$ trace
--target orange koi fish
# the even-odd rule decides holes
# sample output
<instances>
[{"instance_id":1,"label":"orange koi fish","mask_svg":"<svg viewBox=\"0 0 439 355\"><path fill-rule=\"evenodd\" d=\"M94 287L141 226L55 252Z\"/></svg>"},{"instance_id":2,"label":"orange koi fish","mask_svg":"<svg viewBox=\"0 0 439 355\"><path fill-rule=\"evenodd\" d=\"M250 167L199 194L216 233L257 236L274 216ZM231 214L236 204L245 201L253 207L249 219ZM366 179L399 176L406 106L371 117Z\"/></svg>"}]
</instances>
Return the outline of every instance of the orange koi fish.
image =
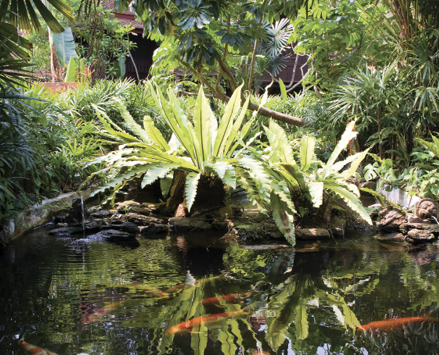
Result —
<instances>
[{"instance_id":1,"label":"orange koi fish","mask_svg":"<svg viewBox=\"0 0 439 355\"><path fill-rule=\"evenodd\" d=\"M168 293L173 293L178 291L186 287L187 285L186 283L182 283L182 284L171 287L165 291L163 292L170 294Z\"/></svg>"},{"instance_id":2,"label":"orange koi fish","mask_svg":"<svg viewBox=\"0 0 439 355\"><path fill-rule=\"evenodd\" d=\"M375 331L397 330L401 329L409 324L418 323L425 321L439 321L439 319L430 318L427 314L421 317L410 317L398 318L386 320L372 322L366 325L363 325L356 329L360 332Z\"/></svg>"},{"instance_id":3,"label":"orange koi fish","mask_svg":"<svg viewBox=\"0 0 439 355\"><path fill-rule=\"evenodd\" d=\"M82 321L84 325L85 324L93 322L97 322L103 320L103 317L118 308L124 303L127 301L120 301L118 302L112 303L102 308L97 310L90 315Z\"/></svg>"},{"instance_id":4,"label":"orange koi fish","mask_svg":"<svg viewBox=\"0 0 439 355\"><path fill-rule=\"evenodd\" d=\"M57 355L57 354L53 352L46 349L43 349L25 342L26 341L20 340L19 343L28 353L28 354L37 355Z\"/></svg>"},{"instance_id":5,"label":"orange koi fish","mask_svg":"<svg viewBox=\"0 0 439 355\"><path fill-rule=\"evenodd\" d=\"M221 303L221 301L228 302L226 303L231 303L239 299L244 299L252 296L257 292L253 291L251 292L236 294L231 294L208 298L200 301L201 304L212 304Z\"/></svg>"},{"instance_id":6,"label":"orange koi fish","mask_svg":"<svg viewBox=\"0 0 439 355\"><path fill-rule=\"evenodd\" d=\"M141 283L136 281L137 282L132 282L132 285L137 289L142 290L145 292L150 294L155 297L165 298L169 298L169 294L151 286L146 285L142 284Z\"/></svg>"},{"instance_id":7,"label":"orange koi fish","mask_svg":"<svg viewBox=\"0 0 439 355\"><path fill-rule=\"evenodd\" d=\"M194 326L202 324L219 320L221 318L228 318L240 313L247 312L244 308L240 310L234 311L226 313L222 313L210 315L202 316L174 326L170 328L166 331L166 334L175 334L181 331L191 331Z\"/></svg>"},{"instance_id":8,"label":"orange koi fish","mask_svg":"<svg viewBox=\"0 0 439 355\"><path fill-rule=\"evenodd\" d=\"M269 353L265 351L261 350L256 350L251 354L254 355L269 355Z\"/></svg>"}]
</instances>

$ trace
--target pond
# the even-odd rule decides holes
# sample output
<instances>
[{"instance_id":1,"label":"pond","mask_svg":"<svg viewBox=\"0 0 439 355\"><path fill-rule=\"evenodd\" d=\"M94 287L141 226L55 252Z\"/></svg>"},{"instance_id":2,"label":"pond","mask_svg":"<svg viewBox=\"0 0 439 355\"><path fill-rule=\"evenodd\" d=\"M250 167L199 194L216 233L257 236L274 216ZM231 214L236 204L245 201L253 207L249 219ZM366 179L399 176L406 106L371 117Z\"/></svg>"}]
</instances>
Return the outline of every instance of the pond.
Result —
<instances>
[{"instance_id":1,"label":"pond","mask_svg":"<svg viewBox=\"0 0 439 355\"><path fill-rule=\"evenodd\" d=\"M163 239L151 240L140 238L134 243L127 245L51 236L42 227L13 243L9 249L0 251L0 346L2 354L44 354L31 346L48 349L52 355L103 354L108 355L135 354L371 354L438 353L439 283L436 245L410 250L402 245L380 242L367 233L350 234L344 240L298 244L295 250L267 251L251 251L234 244L226 248L211 242L212 235L170 235ZM388 320L370 325L375 331L359 332L358 326ZM19 339L31 344L25 350Z\"/></svg>"}]
</instances>

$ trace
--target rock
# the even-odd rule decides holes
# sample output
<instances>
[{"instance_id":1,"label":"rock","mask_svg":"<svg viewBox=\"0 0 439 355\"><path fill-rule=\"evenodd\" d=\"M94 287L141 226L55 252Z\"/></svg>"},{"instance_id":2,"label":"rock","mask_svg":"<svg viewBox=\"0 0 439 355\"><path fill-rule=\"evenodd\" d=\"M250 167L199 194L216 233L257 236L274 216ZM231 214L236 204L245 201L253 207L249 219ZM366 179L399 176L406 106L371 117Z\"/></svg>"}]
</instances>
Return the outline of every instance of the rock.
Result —
<instances>
[{"instance_id":1,"label":"rock","mask_svg":"<svg viewBox=\"0 0 439 355\"><path fill-rule=\"evenodd\" d=\"M65 236L70 235L79 234L83 233L83 229L82 225L80 226L70 226L53 229L47 232L50 235L61 236Z\"/></svg>"},{"instance_id":2,"label":"rock","mask_svg":"<svg viewBox=\"0 0 439 355\"><path fill-rule=\"evenodd\" d=\"M86 231L89 232L98 231L103 224L104 224L104 220L102 219L94 219L96 220L87 221L85 224Z\"/></svg>"},{"instance_id":3,"label":"rock","mask_svg":"<svg viewBox=\"0 0 439 355\"><path fill-rule=\"evenodd\" d=\"M159 219L154 217L150 217L134 213L128 213L126 214L121 214L115 215L110 218L111 223L120 222L118 223L125 222L131 222L137 224L135 225L143 226L148 225L152 223L161 224L165 222L161 219Z\"/></svg>"},{"instance_id":4,"label":"rock","mask_svg":"<svg viewBox=\"0 0 439 355\"><path fill-rule=\"evenodd\" d=\"M230 206L226 206L221 208L218 210L219 215L221 219L232 218L233 216L233 208Z\"/></svg>"},{"instance_id":5,"label":"rock","mask_svg":"<svg viewBox=\"0 0 439 355\"><path fill-rule=\"evenodd\" d=\"M375 183L376 185L375 181L369 181L365 182L361 182L359 186L361 188L365 188L373 190L375 190ZM365 192L361 191L362 194Z\"/></svg>"},{"instance_id":6,"label":"rock","mask_svg":"<svg viewBox=\"0 0 439 355\"><path fill-rule=\"evenodd\" d=\"M413 229L408 232L407 236L409 241L414 244L422 243L435 240L435 237L431 231L425 230Z\"/></svg>"},{"instance_id":7,"label":"rock","mask_svg":"<svg viewBox=\"0 0 439 355\"><path fill-rule=\"evenodd\" d=\"M323 228L303 228L299 229L296 229L296 238L300 240L306 240L323 239L330 238L330 234L328 230Z\"/></svg>"},{"instance_id":8,"label":"rock","mask_svg":"<svg viewBox=\"0 0 439 355\"><path fill-rule=\"evenodd\" d=\"M48 231L48 234L58 236L64 236L69 235L82 234L84 231L83 232L83 227L82 225L78 225L76 226L66 226L54 229ZM99 220L94 220L85 223L85 228L85 232L89 233L91 232L98 231L104 222L102 221L104 220L97 221Z\"/></svg>"},{"instance_id":9,"label":"rock","mask_svg":"<svg viewBox=\"0 0 439 355\"><path fill-rule=\"evenodd\" d=\"M408 234L409 231L413 229L421 230L425 230L430 232L437 236L439 236L439 225L435 224L425 223L403 223L405 224L401 224L400 229L404 234Z\"/></svg>"},{"instance_id":10,"label":"rock","mask_svg":"<svg viewBox=\"0 0 439 355\"><path fill-rule=\"evenodd\" d=\"M379 234L374 236L374 238L379 240L386 241L404 241L405 239L405 238L404 234L400 233L388 233L386 234Z\"/></svg>"},{"instance_id":11,"label":"rock","mask_svg":"<svg viewBox=\"0 0 439 355\"><path fill-rule=\"evenodd\" d=\"M58 214L63 210L71 205L72 201L80 195L83 196L84 200L91 194L91 187L78 192L74 192L60 195L52 199L44 200L40 203L30 207L26 208L17 215L14 218L4 222L3 229L5 236L5 240L9 242L17 238L27 231L34 228L44 225L50 221L54 215Z\"/></svg>"},{"instance_id":12,"label":"rock","mask_svg":"<svg viewBox=\"0 0 439 355\"><path fill-rule=\"evenodd\" d=\"M82 222L82 215L84 214L85 218L87 218L88 214L88 213L84 206L84 210L85 209L83 212L83 203L81 198L77 198L72 201L72 207L68 210L68 214L65 219L65 222L72 224L78 224Z\"/></svg>"},{"instance_id":13,"label":"rock","mask_svg":"<svg viewBox=\"0 0 439 355\"><path fill-rule=\"evenodd\" d=\"M113 223L108 225L103 225L99 228L102 230L106 230L110 229L119 230L134 234L135 234L141 231L140 230L138 226L134 223L130 222L122 222L124 223L117 224Z\"/></svg>"},{"instance_id":14,"label":"rock","mask_svg":"<svg viewBox=\"0 0 439 355\"><path fill-rule=\"evenodd\" d=\"M116 211L102 210L100 211L98 211L91 213L91 217L98 218L108 218L116 214Z\"/></svg>"},{"instance_id":15,"label":"rock","mask_svg":"<svg viewBox=\"0 0 439 355\"><path fill-rule=\"evenodd\" d=\"M56 215L54 218L54 222L57 223L66 223L66 216L64 215Z\"/></svg>"},{"instance_id":16,"label":"rock","mask_svg":"<svg viewBox=\"0 0 439 355\"><path fill-rule=\"evenodd\" d=\"M424 220L418 217L414 216L408 216L407 223L430 223L430 221L428 220Z\"/></svg>"},{"instance_id":17,"label":"rock","mask_svg":"<svg viewBox=\"0 0 439 355\"><path fill-rule=\"evenodd\" d=\"M414 209L414 213L416 217L420 217L419 218L424 220L429 218L433 216L433 217L437 218L439 217L438 215L439 207L438 203L433 200L429 198L424 198L415 203Z\"/></svg>"},{"instance_id":18,"label":"rock","mask_svg":"<svg viewBox=\"0 0 439 355\"><path fill-rule=\"evenodd\" d=\"M206 221L193 218L176 218L174 217L169 219L169 221L170 229L176 232L190 231L199 230L206 230L211 228L211 225L207 222Z\"/></svg>"},{"instance_id":19,"label":"rock","mask_svg":"<svg viewBox=\"0 0 439 355\"><path fill-rule=\"evenodd\" d=\"M134 201L128 201L126 202L117 204L117 213L121 214L134 213L142 215L149 216L151 212L151 209L147 207L143 206L139 203Z\"/></svg>"},{"instance_id":20,"label":"rock","mask_svg":"<svg viewBox=\"0 0 439 355\"><path fill-rule=\"evenodd\" d=\"M169 229L168 230L168 225L164 224L149 224L148 226L144 226L140 227L140 230L142 235L147 236L163 233L167 233Z\"/></svg>"},{"instance_id":21,"label":"rock","mask_svg":"<svg viewBox=\"0 0 439 355\"><path fill-rule=\"evenodd\" d=\"M93 240L103 240L113 242L120 242L129 241L135 239L135 235L124 231L109 229L110 230L105 230L93 235L90 236L86 239Z\"/></svg>"},{"instance_id":22,"label":"rock","mask_svg":"<svg viewBox=\"0 0 439 355\"><path fill-rule=\"evenodd\" d=\"M385 232L391 233L392 232L399 232L401 224L405 223L406 221L406 216L399 212L394 210L390 210L384 215L382 220L377 224L377 227L381 230Z\"/></svg>"}]
</instances>

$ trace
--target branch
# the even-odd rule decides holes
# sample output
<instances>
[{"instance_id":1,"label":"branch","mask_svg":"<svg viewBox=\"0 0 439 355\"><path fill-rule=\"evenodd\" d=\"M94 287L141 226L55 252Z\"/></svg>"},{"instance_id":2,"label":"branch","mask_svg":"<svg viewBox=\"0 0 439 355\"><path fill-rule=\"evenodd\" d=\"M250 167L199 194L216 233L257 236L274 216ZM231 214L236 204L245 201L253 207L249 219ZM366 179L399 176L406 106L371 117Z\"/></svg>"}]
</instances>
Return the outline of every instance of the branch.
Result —
<instances>
[{"instance_id":1,"label":"branch","mask_svg":"<svg viewBox=\"0 0 439 355\"><path fill-rule=\"evenodd\" d=\"M221 58L218 58L217 60L220 66L220 67L223 71L228 77L231 83L232 87L233 91L234 90L239 86L234 76Z\"/></svg>"}]
</instances>

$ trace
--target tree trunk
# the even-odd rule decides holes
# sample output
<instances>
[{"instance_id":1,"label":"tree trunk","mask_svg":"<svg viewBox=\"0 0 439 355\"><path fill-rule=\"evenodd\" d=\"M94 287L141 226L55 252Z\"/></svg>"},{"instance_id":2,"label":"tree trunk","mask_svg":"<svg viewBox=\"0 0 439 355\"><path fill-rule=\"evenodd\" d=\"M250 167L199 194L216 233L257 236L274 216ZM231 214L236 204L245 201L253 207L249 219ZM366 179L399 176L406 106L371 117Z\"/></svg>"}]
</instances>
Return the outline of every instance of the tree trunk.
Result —
<instances>
[{"instance_id":1,"label":"tree trunk","mask_svg":"<svg viewBox=\"0 0 439 355\"><path fill-rule=\"evenodd\" d=\"M170 195L165 206L171 208L175 208L184 201L184 196L185 192L184 191L187 173L179 170L175 170L172 185L169 194Z\"/></svg>"}]
</instances>

